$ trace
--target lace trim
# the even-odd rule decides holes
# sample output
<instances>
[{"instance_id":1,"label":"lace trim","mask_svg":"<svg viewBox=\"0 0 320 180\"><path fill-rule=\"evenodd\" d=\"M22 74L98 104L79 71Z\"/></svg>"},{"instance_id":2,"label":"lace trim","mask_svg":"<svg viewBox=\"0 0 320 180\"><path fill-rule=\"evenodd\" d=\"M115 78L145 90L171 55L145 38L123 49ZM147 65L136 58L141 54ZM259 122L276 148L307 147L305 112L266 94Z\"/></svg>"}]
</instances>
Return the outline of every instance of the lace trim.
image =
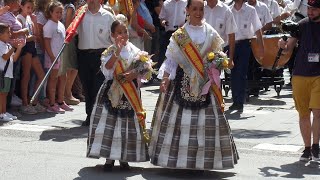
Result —
<instances>
[{"instance_id":1,"label":"lace trim","mask_svg":"<svg viewBox=\"0 0 320 180\"><path fill-rule=\"evenodd\" d=\"M175 97L174 99L177 103L185 108L198 109L200 109L206 107L211 103L209 94L198 96L196 96L190 92L190 77L186 74L183 71L180 67L178 67L176 79L174 80L175 84L174 89Z\"/></svg>"},{"instance_id":2,"label":"lace trim","mask_svg":"<svg viewBox=\"0 0 320 180\"><path fill-rule=\"evenodd\" d=\"M130 117L134 116L134 111L130 103L125 96L124 94L119 102L119 103L116 107L112 107L111 101L108 98L108 94L107 94L110 88L113 81L114 80L110 80L106 82L107 84L107 86L104 93L103 97L106 97L104 101L104 104L106 108L110 114L122 117ZM134 83L137 87L137 83L134 79Z\"/></svg>"}]
</instances>

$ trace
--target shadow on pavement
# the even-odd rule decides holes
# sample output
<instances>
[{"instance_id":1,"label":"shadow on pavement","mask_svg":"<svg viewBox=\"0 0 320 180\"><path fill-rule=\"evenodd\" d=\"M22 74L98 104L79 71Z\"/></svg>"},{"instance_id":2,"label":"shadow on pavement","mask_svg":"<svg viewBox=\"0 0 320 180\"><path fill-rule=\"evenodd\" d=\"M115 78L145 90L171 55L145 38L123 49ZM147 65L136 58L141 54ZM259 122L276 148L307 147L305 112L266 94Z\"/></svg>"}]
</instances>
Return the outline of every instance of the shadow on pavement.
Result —
<instances>
[{"instance_id":1,"label":"shadow on pavement","mask_svg":"<svg viewBox=\"0 0 320 180\"><path fill-rule=\"evenodd\" d=\"M282 98L276 99L259 99L259 97L251 97L249 102L246 102L246 104L255 105L276 105L280 106L282 105L286 105L286 102L282 100L279 100Z\"/></svg>"},{"instance_id":2,"label":"shadow on pavement","mask_svg":"<svg viewBox=\"0 0 320 180\"><path fill-rule=\"evenodd\" d=\"M261 174L265 177L280 177L297 179L298 178L305 178L304 174L305 175L320 175L320 163L314 162L306 163L298 161L297 162L293 162L295 163L281 165L280 168L274 167L269 167L259 168L261 172Z\"/></svg>"},{"instance_id":3,"label":"shadow on pavement","mask_svg":"<svg viewBox=\"0 0 320 180\"><path fill-rule=\"evenodd\" d=\"M254 139L267 138L276 137L281 138L281 136L292 133L289 131L283 131L265 130L257 130L239 129L233 129L232 132L233 136L240 139L242 138L249 139ZM284 137L286 137L285 135Z\"/></svg>"},{"instance_id":4,"label":"shadow on pavement","mask_svg":"<svg viewBox=\"0 0 320 180\"><path fill-rule=\"evenodd\" d=\"M33 115L23 114L20 118L19 116L19 120L24 121L34 121L40 119L44 119L51 118L57 115L54 113L48 113L44 112L46 113L40 113Z\"/></svg>"},{"instance_id":5,"label":"shadow on pavement","mask_svg":"<svg viewBox=\"0 0 320 180\"><path fill-rule=\"evenodd\" d=\"M73 139L87 138L88 131L88 127L74 127L72 128L62 128L51 130L47 130L42 132L40 136L39 140L44 141L52 140L53 141L58 142L62 142L67 141Z\"/></svg>"},{"instance_id":6,"label":"shadow on pavement","mask_svg":"<svg viewBox=\"0 0 320 180\"><path fill-rule=\"evenodd\" d=\"M119 167L117 166L114 167L112 172L103 172L103 165L98 165L94 167L85 167L81 169L78 173L79 177L78 177L73 180L103 180L107 179L116 180L121 180L130 178L136 179L159 180L163 180L192 179L207 180L220 179L218 180L228 179L236 175L236 173L229 172L225 172L207 171L203 173L194 173L193 171L185 170L176 170L160 168L154 167L156 168L151 168L131 167L131 171L120 171Z\"/></svg>"},{"instance_id":7,"label":"shadow on pavement","mask_svg":"<svg viewBox=\"0 0 320 180\"><path fill-rule=\"evenodd\" d=\"M256 116L252 115L247 116L242 113L243 112L236 111L232 111L226 110L225 113L226 118L229 120L247 120L247 119L255 117Z\"/></svg>"},{"instance_id":8,"label":"shadow on pavement","mask_svg":"<svg viewBox=\"0 0 320 180\"><path fill-rule=\"evenodd\" d=\"M160 89L158 88L159 89L150 90L146 90L144 91L150 92L156 94L160 94Z\"/></svg>"}]
</instances>

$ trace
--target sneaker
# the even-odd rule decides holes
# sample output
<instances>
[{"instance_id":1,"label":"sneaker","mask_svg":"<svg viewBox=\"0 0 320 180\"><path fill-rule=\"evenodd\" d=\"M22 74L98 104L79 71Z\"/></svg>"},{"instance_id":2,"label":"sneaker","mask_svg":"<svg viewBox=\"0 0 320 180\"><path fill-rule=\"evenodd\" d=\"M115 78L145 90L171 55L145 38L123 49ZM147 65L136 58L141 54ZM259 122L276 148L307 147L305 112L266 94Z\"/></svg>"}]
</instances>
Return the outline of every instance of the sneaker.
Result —
<instances>
[{"instance_id":1,"label":"sneaker","mask_svg":"<svg viewBox=\"0 0 320 180\"><path fill-rule=\"evenodd\" d=\"M71 98L65 98L65 103L68 105L78 105L80 102L80 100L75 98L75 97L72 96Z\"/></svg>"},{"instance_id":2,"label":"sneaker","mask_svg":"<svg viewBox=\"0 0 320 180\"><path fill-rule=\"evenodd\" d=\"M65 113L65 110L61 108L60 108L58 104L56 104L47 108L47 112L60 113Z\"/></svg>"},{"instance_id":3,"label":"sneaker","mask_svg":"<svg viewBox=\"0 0 320 180\"><path fill-rule=\"evenodd\" d=\"M5 114L1 114L0 117L0 121L9 122L9 121L13 121L13 119L9 117Z\"/></svg>"},{"instance_id":4,"label":"sneaker","mask_svg":"<svg viewBox=\"0 0 320 180\"><path fill-rule=\"evenodd\" d=\"M19 97L14 94L12 95L11 104L13 106L21 106L22 105L22 101Z\"/></svg>"},{"instance_id":5,"label":"sneaker","mask_svg":"<svg viewBox=\"0 0 320 180\"><path fill-rule=\"evenodd\" d=\"M66 104L64 100L61 105L59 103L60 108L66 111L72 111L75 109L71 107Z\"/></svg>"},{"instance_id":6,"label":"sneaker","mask_svg":"<svg viewBox=\"0 0 320 180\"><path fill-rule=\"evenodd\" d=\"M314 161L320 161L319 154L319 144L313 144L311 149L312 159Z\"/></svg>"},{"instance_id":7,"label":"sneaker","mask_svg":"<svg viewBox=\"0 0 320 180\"><path fill-rule=\"evenodd\" d=\"M300 157L300 161L307 162L311 160L312 158L311 159L312 155L311 157L311 152L310 148L305 148L305 150L303 152L302 156Z\"/></svg>"},{"instance_id":8,"label":"sneaker","mask_svg":"<svg viewBox=\"0 0 320 180\"><path fill-rule=\"evenodd\" d=\"M44 99L40 101L39 101L42 106L46 108L50 107L49 99L46 98Z\"/></svg>"},{"instance_id":9,"label":"sneaker","mask_svg":"<svg viewBox=\"0 0 320 180\"><path fill-rule=\"evenodd\" d=\"M45 112L46 112L46 108L38 103L35 105L33 105L34 109L38 112L40 113Z\"/></svg>"},{"instance_id":10,"label":"sneaker","mask_svg":"<svg viewBox=\"0 0 320 180\"><path fill-rule=\"evenodd\" d=\"M29 105L25 106L21 106L20 108L20 111L25 114L32 114L30 115L35 114L38 112L34 109L34 107L30 105Z\"/></svg>"},{"instance_id":11,"label":"sneaker","mask_svg":"<svg viewBox=\"0 0 320 180\"><path fill-rule=\"evenodd\" d=\"M17 116L15 116L7 112L4 114L8 117L14 119L12 120L17 120Z\"/></svg>"}]
</instances>

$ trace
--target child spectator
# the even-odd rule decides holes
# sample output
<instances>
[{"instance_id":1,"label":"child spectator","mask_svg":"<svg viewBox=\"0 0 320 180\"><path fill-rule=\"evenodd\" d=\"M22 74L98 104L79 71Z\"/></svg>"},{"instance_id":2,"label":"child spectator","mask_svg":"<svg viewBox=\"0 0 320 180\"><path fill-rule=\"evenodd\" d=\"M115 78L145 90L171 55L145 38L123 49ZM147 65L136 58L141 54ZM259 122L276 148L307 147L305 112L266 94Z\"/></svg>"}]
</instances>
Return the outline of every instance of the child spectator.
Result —
<instances>
[{"instance_id":1,"label":"child spectator","mask_svg":"<svg viewBox=\"0 0 320 180\"><path fill-rule=\"evenodd\" d=\"M66 104L71 105L76 105L80 103L80 100L75 98L72 93L72 87L76 77L78 73L76 48L75 39L74 37L71 42L67 44L64 50L62 55L63 59L62 63L62 67L60 68L62 72L60 73L66 73L66 79L65 96L65 100ZM75 8L74 4L77 0L61 0L61 1L64 5L64 10L63 14L62 23L64 23L66 29L69 25L70 25L75 14Z\"/></svg>"},{"instance_id":2,"label":"child spectator","mask_svg":"<svg viewBox=\"0 0 320 180\"><path fill-rule=\"evenodd\" d=\"M3 6L5 7L0 6L0 15L4 14L5 13L9 10L10 7L8 6Z\"/></svg>"},{"instance_id":3,"label":"child spectator","mask_svg":"<svg viewBox=\"0 0 320 180\"><path fill-rule=\"evenodd\" d=\"M46 23L47 22L47 18L45 16L45 11L47 6L50 1L51 0L36 0L35 6L35 10L36 22L34 22L36 31L35 33L36 39L36 48L38 57L41 63L43 69L45 70L44 67L44 48L43 31L43 27ZM45 84L39 95L39 99L42 103L43 105L48 106L48 101L44 101L46 97L46 82ZM35 85L36 78L34 74L35 73L31 73L33 74L30 83L31 87L34 83ZM33 89L30 88L29 91L31 96Z\"/></svg>"},{"instance_id":4,"label":"child spectator","mask_svg":"<svg viewBox=\"0 0 320 180\"><path fill-rule=\"evenodd\" d=\"M29 33L27 28L22 28L21 24L17 19L15 15L15 13L19 11L20 7L20 0L4 0L4 5L9 7L8 12L0 16L0 22L9 25L10 29L11 35L9 43L11 43L16 40L21 40L25 41L26 35L30 34ZM19 66L20 68L20 62L19 60L15 62L14 63L14 73L13 78L11 82L11 86L10 91L7 97L8 99L7 98L8 105L10 104L21 105L21 101L18 97L14 95L14 93L16 82L19 79L20 75Z\"/></svg>"},{"instance_id":5,"label":"child spectator","mask_svg":"<svg viewBox=\"0 0 320 180\"><path fill-rule=\"evenodd\" d=\"M61 3L57 1L53 1L49 3L46 12L46 14L48 21L43 28L44 35L45 57L45 68L49 69L57 56L64 42L65 36L65 27L60 21L62 17L63 7ZM47 109L48 112L63 113L66 111L72 111L73 109L66 104L64 100L65 83L65 79L65 75L58 76L59 67L60 67L62 58L60 57L57 62L54 66L50 74L47 84L47 92L49 100L50 105ZM56 94L56 89L58 90L57 95L57 100L58 104L56 104L55 96ZM57 83L59 79L61 81ZM63 80L60 78L64 78Z\"/></svg>"},{"instance_id":6,"label":"child spectator","mask_svg":"<svg viewBox=\"0 0 320 180\"><path fill-rule=\"evenodd\" d=\"M5 73L4 74L4 82L2 87L0 87L0 121L11 121L17 119L17 117L11 114L6 111L7 97L8 93L10 90L11 85L11 81L13 77L13 63L15 60L16 62L19 57L21 50L24 45L24 40L20 40L12 41L13 48L8 42L10 41L10 37L11 35L9 26L5 24L1 23L0 24L0 70Z\"/></svg>"},{"instance_id":7,"label":"child spectator","mask_svg":"<svg viewBox=\"0 0 320 180\"><path fill-rule=\"evenodd\" d=\"M20 109L22 113L29 114L35 114L39 112L45 112L46 108L42 106L38 103L36 103L31 106L28 102L28 87L30 79L30 73L31 69L34 71L37 77L37 80L34 87L35 91L37 89L44 77L44 72L36 51L35 43L34 26L30 16L32 15L34 4L34 0L21 0L21 9L20 14L16 17L21 23L23 28L27 28L29 32L26 38L26 44L21 53L22 60L21 61L22 68L21 83L21 91L22 105Z\"/></svg>"}]
</instances>

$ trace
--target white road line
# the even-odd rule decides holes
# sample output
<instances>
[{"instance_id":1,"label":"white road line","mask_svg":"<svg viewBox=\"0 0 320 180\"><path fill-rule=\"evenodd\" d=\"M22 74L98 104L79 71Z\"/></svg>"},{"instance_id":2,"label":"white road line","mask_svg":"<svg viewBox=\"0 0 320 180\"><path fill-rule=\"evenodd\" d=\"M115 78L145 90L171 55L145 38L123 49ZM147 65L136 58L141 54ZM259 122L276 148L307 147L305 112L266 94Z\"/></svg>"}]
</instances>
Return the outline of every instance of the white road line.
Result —
<instances>
[{"instance_id":1,"label":"white road line","mask_svg":"<svg viewBox=\"0 0 320 180\"><path fill-rule=\"evenodd\" d=\"M303 149L303 146L293 145L284 145L264 143L260 144L259 144L253 147L253 149L268 150L275 151L292 152L298 152L302 147Z\"/></svg>"},{"instance_id":2,"label":"white road line","mask_svg":"<svg viewBox=\"0 0 320 180\"><path fill-rule=\"evenodd\" d=\"M16 123L18 124L13 124L5 126L1 126L0 129L17 130L24 131L41 132L47 130L57 129L55 127L47 126L32 125L26 124L20 124Z\"/></svg>"}]
</instances>

